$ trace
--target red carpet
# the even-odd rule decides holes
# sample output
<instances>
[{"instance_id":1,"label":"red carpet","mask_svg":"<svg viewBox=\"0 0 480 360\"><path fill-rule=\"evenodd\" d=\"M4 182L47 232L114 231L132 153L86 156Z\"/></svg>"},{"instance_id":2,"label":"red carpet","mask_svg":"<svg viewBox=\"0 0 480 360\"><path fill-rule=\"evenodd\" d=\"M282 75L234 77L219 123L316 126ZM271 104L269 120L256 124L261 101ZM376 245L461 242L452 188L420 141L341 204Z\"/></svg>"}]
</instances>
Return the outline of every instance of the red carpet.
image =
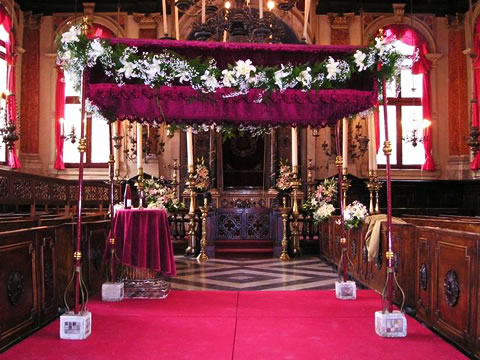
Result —
<instances>
[{"instance_id":1,"label":"red carpet","mask_svg":"<svg viewBox=\"0 0 480 360\"><path fill-rule=\"evenodd\" d=\"M165 360L186 359L263 359L383 359L397 360L432 359L440 360L467 359L461 353L413 319L408 318L408 337L401 339L386 339L378 337L374 330L374 312L381 307L379 296L370 290L357 291L357 301L336 301L333 291L233 292L173 291L166 300L128 300L118 303L107 303L96 300L91 302L93 334L85 341L59 340L59 320L54 322L1 355L0 359L18 360L67 359L161 359Z\"/></svg>"}]
</instances>

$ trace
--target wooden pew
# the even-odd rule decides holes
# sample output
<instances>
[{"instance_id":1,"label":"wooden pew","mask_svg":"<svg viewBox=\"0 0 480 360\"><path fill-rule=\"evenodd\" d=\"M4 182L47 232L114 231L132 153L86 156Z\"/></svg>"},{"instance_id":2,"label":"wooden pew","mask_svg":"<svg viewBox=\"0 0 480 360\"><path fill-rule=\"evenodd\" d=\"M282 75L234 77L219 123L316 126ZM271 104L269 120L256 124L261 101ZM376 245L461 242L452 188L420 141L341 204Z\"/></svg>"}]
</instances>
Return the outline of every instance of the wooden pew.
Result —
<instances>
[{"instance_id":1,"label":"wooden pew","mask_svg":"<svg viewBox=\"0 0 480 360\"><path fill-rule=\"evenodd\" d=\"M0 232L0 283L6 284L6 297L0 297L0 317L2 324L0 328L0 353L17 341L52 320L59 315L58 308L64 308L63 294L73 274L73 255L76 236L76 223L69 222L51 226L34 227L27 229ZM91 295L99 291L105 279L106 266L103 261L103 253L110 225L109 220L82 223L82 231L83 277ZM67 295L71 307L73 303L73 285Z\"/></svg>"}]
</instances>

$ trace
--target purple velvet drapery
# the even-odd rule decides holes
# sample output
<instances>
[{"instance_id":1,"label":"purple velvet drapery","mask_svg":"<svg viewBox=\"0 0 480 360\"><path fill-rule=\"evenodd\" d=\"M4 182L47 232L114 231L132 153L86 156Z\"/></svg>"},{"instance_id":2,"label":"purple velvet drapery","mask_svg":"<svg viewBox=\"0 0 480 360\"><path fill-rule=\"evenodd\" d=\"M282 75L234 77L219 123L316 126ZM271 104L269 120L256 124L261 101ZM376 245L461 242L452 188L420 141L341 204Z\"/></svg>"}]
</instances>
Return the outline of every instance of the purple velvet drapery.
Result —
<instances>
[{"instance_id":1,"label":"purple velvet drapery","mask_svg":"<svg viewBox=\"0 0 480 360\"><path fill-rule=\"evenodd\" d=\"M376 80L370 72L356 74L340 89L314 90L306 92L299 90L288 90L271 94L265 93L263 103L255 102L262 90L251 90L248 94L231 98L223 98L233 90L225 88L220 89L214 94L203 94L194 90L189 86L164 86L158 89L153 89L143 84L129 83L123 86L118 86L105 76L103 69L98 64L87 73L87 97L110 119L119 118L151 123L155 122L200 123L221 123L225 122L248 125L310 125L316 127L334 124L339 119L368 109L375 105L377 98ZM250 44L160 40L112 39L112 43L138 47L139 52L147 51L157 53L167 50L171 50L187 58L214 58L221 69L238 60L250 59L255 65L270 66L290 63L294 64L313 63L321 61L330 56L337 58L354 53L358 47L342 46L283 45Z\"/></svg>"}]
</instances>

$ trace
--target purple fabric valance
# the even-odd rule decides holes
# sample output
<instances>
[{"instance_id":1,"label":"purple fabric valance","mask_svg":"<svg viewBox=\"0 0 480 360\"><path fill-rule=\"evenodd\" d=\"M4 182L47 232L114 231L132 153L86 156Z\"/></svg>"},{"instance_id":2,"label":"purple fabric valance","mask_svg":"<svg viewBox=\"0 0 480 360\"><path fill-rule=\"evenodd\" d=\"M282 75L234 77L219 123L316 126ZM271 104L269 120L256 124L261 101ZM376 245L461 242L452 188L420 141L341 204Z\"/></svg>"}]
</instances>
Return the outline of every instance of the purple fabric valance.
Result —
<instances>
[{"instance_id":1,"label":"purple fabric valance","mask_svg":"<svg viewBox=\"0 0 480 360\"><path fill-rule=\"evenodd\" d=\"M87 70L86 85L87 96L107 119L127 119L144 122L192 123L225 123L263 126L270 125L293 124L320 127L335 123L339 119L368 109L374 106L377 100L376 80L371 72L356 73L344 85L342 89L315 90L304 92L297 90L263 94L263 102L257 103L262 90L252 90L246 95L229 98L222 97L233 90L224 88L220 89L214 94L204 94L193 89L189 86L178 86L151 88L143 84L131 83L120 87L107 77L98 63L94 68ZM254 65L270 66L284 64L312 64L323 61L329 56L339 59L352 54L360 47L344 46L324 46L304 45L229 43L161 40L126 39L110 39L111 43L138 47L139 52L160 53L165 50L171 50L189 59L200 57L204 59L214 58L220 68L225 68L229 64L233 64L238 60L251 59Z\"/></svg>"},{"instance_id":2,"label":"purple fabric valance","mask_svg":"<svg viewBox=\"0 0 480 360\"><path fill-rule=\"evenodd\" d=\"M257 90L251 90L248 95L239 96L231 98L222 98L231 90L221 89L214 94L205 95L185 86L162 87L156 90L144 85L125 85L121 87L114 84L91 84L87 90L87 96L90 100L110 117L134 120L151 123L171 122L192 123L213 123L220 124L225 122L248 125L310 125L316 127L323 127L330 124L334 124L339 119L368 109L375 105L377 98L376 91L342 90L314 90L307 92L295 90L288 90L271 94L264 94L264 101L260 103L255 102L261 91Z\"/></svg>"}]
</instances>

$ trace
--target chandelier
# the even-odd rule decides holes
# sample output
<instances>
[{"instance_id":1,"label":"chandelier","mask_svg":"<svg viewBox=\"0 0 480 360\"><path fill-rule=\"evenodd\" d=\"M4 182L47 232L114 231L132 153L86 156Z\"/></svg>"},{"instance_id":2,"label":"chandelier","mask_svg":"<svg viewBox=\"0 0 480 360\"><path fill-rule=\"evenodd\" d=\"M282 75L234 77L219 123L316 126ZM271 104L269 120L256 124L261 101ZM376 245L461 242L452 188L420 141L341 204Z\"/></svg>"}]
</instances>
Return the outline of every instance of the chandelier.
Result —
<instances>
[{"instance_id":1,"label":"chandelier","mask_svg":"<svg viewBox=\"0 0 480 360\"><path fill-rule=\"evenodd\" d=\"M15 123L12 118L11 119L7 110L8 106L11 105L11 101L13 101L13 94L9 93L1 93L0 98L5 100L5 106L0 110L4 113L2 115L3 121L3 125L0 129L0 134L5 144L8 151L13 151L14 143L19 140L19 136L17 132L17 127ZM17 110L17 121L18 119L18 108Z\"/></svg>"},{"instance_id":2,"label":"chandelier","mask_svg":"<svg viewBox=\"0 0 480 360\"><path fill-rule=\"evenodd\" d=\"M202 0L201 15L199 19L193 24L193 39L201 41L211 40L218 41L227 41L227 36L229 41L234 42L241 42L276 43L285 42L286 32L285 26L280 18L272 12L275 7L285 12L287 12L295 6L297 0L280 0L276 2L273 0L265 0L267 10L263 10L263 0L258 0L259 9L250 6L250 0L226 0L223 4L221 10L214 0ZM193 0L176 0L175 5L180 11L185 12L194 5Z\"/></svg>"}]
</instances>

